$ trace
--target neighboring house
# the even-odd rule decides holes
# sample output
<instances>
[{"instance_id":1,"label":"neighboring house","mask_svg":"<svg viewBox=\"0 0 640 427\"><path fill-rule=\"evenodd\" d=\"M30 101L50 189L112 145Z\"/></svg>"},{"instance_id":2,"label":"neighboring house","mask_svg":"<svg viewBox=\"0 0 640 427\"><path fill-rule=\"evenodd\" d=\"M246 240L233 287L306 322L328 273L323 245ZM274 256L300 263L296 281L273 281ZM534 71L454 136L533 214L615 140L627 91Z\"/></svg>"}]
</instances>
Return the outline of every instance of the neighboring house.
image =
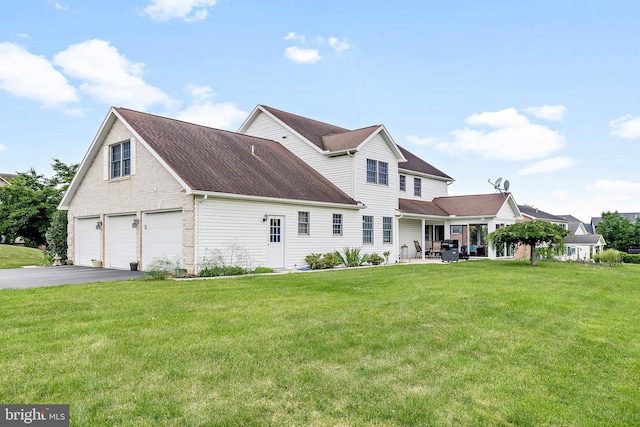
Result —
<instances>
[{"instance_id":1,"label":"neighboring house","mask_svg":"<svg viewBox=\"0 0 640 427\"><path fill-rule=\"evenodd\" d=\"M16 177L18 175L12 174L0 173L0 186L4 186L9 184L9 180L10 180Z\"/></svg>"},{"instance_id":2,"label":"neighboring house","mask_svg":"<svg viewBox=\"0 0 640 427\"><path fill-rule=\"evenodd\" d=\"M639 217L640 219L640 212L631 212L627 213L619 213L620 217L626 218L633 224ZM593 230L597 231L597 228L598 224L602 221L602 217L592 217L591 220L591 225L593 229Z\"/></svg>"},{"instance_id":3,"label":"neighboring house","mask_svg":"<svg viewBox=\"0 0 640 427\"><path fill-rule=\"evenodd\" d=\"M530 221L535 219L549 222L561 226L563 229L568 230L568 221L559 217L530 206L522 205L517 205L523 217L521 221ZM529 245L519 245L516 251L516 258L530 260L531 249Z\"/></svg>"},{"instance_id":4,"label":"neighboring house","mask_svg":"<svg viewBox=\"0 0 640 427\"><path fill-rule=\"evenodd\" d=\"M196 272L204 260L217 251L241 247L249 253L254 267L262 265L278 269L290 269L305 265L305 255L340 250L346 247L361 247L364 254L390 252L389 259L396 260L405 252L404 245L412 249L410 256L424 256L413 249L414 240L426 249L444 239L454 238L475 249L477 256L512 256L505 251L496 252L485 246L483 236L499 227L511 224L521 217L511 193L447 197L447 190L452 178L396 144L383 125L350 130L260 105L253 111L237 133L219 130L122 108L112 108L102 124L59 207L68 210L69 257L78 265L91 265L91 259L102 259L104 267L127 268L130 261L139 260L141 269L147 269L154 258L179 259L189 272Z\"/></svg>"},{"instance_id":5,"label":"neighboring house","mask_svg":"<svg viewBox=\"0 0 640 427\"><path fill-rule=\"evenodd\" d=\"M563 260L567 260L582 261L591 260L596 253L600 253L603 250L606 243L603 237L599 234L590 233L584 223L578 219L570 215L556 215L566 221L567 221L570 234L564 238L566 249L565 255L559 257Z\"/></svg>"}]
</instances>

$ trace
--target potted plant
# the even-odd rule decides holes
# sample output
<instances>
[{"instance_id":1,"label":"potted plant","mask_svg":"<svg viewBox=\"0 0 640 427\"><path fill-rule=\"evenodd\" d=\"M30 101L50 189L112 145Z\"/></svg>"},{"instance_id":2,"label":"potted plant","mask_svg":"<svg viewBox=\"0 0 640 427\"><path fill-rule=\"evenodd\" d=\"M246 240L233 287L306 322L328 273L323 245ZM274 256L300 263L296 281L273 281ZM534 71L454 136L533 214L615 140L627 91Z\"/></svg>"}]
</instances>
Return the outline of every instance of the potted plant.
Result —
<instances>
[{"instance_id":1,"label":"potted plant","mask_svg":"<svg viewBox=\"0 0 640 427\"><path fill-rule=\"evenodd\" d=\"M133 271L137 271L138 269L138 262L137 260L135 261L130 262L130 270Z\"/></svg>"},{"instance_id":2,"label":"potted plant","mask_svg":"<svg viewBox=\"0 0 640 427\"><path fill-rule=\"evenodd\" d=\"M102 266L102 261L99 259L92 259L92 263L94 268L101 268Z\"/></svg>"}]
</instances>

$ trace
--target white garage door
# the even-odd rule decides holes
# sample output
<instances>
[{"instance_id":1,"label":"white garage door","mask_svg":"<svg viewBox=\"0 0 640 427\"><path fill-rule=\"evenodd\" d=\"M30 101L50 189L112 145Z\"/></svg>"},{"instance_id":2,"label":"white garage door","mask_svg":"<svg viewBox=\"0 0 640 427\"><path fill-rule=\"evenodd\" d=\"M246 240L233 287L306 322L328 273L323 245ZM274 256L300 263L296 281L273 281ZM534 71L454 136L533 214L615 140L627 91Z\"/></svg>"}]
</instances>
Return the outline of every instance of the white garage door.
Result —
<instances>
[{"instance_id":1,"label":"white garage door","mask_svg":"<svg viewBox=\"0 0 640 427\"><path fill-rule=\"evenodd\" d=\"M160 212L144 214L142 231L143 235L142 250L142 269L147 270L155 258L172 260L181 260L182 254L182 237L183 231L181 211L172 211L170 212Z\"/></svg>"},{"instance_id":2,"label":"white garage door","mask_svg":"<svg viewBox=\"0 0 640 427\"><path fill-rule=\"evenodd\" d=\"M105 267L110 268L124 268L128 269L130 262L137 260L136 247L137 228L133 228L132 225L135 215L125 215L121 216L106 216L105 221Z\"/></svg>"},{"instance_id":3,"label":"white garage door","mask_svg":"<svg viewBox=\"0 0 640 427\"><path fill-rule=\"evenodd\" d=\"M96 225L99 220L98 216L90 218L76 218L75 229L75 254L73 260L76 265L87 266L92 266L92 259L101 259L100 248L100 240L101 230L96 229Z\"/></svg>"}]
</instances>

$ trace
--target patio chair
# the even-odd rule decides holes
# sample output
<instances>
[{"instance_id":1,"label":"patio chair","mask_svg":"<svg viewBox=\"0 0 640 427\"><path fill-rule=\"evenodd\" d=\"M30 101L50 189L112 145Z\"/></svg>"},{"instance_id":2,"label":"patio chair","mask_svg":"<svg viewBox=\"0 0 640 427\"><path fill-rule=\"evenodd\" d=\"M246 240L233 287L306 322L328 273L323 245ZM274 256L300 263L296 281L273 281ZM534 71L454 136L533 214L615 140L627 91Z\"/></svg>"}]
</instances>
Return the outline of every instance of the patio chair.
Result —
<instances>
[{"instance_id":1,"label":"patio chair","mask_svg":"<svg viewBox=\"0 0 640 427\"><path fill-rule=\"evenodd\" d=\"M414 244L416 251L416 258L421 258L422 256L422 249L420 244L419 241L415 240L414 239Z\"/></svg>"}]
</instances>

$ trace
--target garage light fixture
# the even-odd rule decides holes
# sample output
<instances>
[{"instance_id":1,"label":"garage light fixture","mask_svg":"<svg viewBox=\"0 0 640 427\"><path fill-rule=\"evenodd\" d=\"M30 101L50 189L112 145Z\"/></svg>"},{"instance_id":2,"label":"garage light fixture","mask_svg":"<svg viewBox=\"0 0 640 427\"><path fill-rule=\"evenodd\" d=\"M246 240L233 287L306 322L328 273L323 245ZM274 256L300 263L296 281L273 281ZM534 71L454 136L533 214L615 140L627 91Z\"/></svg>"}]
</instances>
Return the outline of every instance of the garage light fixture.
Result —
<instances>
[{"instance_id":1,"label":"garage light fixture","mask_svg":"<svg viewBox=\"0 0 640 427\"><path fill-rule=\"evenodd\" d=\"M138 228L139 220L138 218L134 218L132 224L132 228Z\"/></svg>"},{"instance_id":2,"label":"garage light fixture","mask_svg":"<svg viewBox=\"0 0 640 427\"><path fill-rule=\"evenodd\" d=\"M95 225L96 230L101 230L102 225L102 221L98 220L96 223L96 227Z\"/></svg>"}]
</instances>

